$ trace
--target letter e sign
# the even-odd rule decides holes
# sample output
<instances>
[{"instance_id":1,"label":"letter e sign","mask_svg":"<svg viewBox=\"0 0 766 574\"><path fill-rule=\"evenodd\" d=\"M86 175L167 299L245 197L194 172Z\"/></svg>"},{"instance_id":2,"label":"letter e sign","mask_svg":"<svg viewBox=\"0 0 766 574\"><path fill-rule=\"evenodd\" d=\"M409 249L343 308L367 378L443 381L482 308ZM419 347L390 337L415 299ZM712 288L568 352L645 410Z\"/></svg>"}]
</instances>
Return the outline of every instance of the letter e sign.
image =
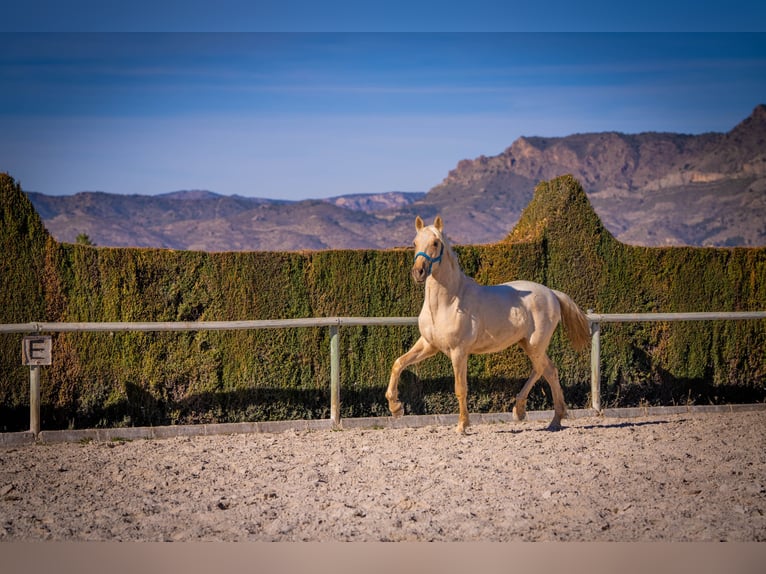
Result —
<instances>
[{"instance_id":1,"label":"letter e sign","mask_svg":"<svg viewBox=\"0 0 766 574\"><path fill-rule=\"evenodd\" d=\"M52 364L52 336L29 336L22 339L22 364L28 366L46 366Z\"/></svg>"}]
</instances>

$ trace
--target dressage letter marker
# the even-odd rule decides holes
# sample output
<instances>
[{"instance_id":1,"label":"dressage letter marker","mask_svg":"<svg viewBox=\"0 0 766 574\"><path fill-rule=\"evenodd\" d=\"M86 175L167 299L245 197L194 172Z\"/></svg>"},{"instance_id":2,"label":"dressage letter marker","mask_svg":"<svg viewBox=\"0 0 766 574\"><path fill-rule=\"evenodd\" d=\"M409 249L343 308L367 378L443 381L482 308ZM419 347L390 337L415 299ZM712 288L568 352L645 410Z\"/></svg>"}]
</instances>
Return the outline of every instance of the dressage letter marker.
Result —
<instances>
[{"instance_id":1,"label":"dressage letter marker","mask_svg":"<svg viewBox=\"0 0 766 574\"><path fill-rule=\"evenodd\" d=\"M26 366L48 366L52 364L52 336L29 336L22 339L22 364Z\"/></svg>"},{"instance_id":2,"label":"dressage letter marker","mask_svg":"<svg viewBox=\"0 0 766 574\"><path fill-rule=\"evenodd\" d=\"M47 366L52 364L52 337L48 335L46 336L27 336L22 339L22 364L30 367L30 432L37 436L41 432L40 405L40 366Z\"/></svg>"}]
</instances>

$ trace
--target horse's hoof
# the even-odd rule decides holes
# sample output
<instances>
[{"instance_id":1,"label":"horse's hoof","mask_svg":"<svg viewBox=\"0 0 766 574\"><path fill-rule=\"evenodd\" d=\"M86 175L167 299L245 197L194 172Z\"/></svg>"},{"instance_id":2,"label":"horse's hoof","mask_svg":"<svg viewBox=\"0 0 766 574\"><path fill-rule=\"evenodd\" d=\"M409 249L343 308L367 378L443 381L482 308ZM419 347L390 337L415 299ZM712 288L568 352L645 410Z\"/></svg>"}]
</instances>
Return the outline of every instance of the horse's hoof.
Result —
<instances>
[{"instance_id":1,"label":"horse's hoof","mask_svg":"<svg viewBox=\"0 0 766 574\"><path fill-rule=\"evenodd\" d=\"M403 406L401 402L398 402L390 406L391 415L395 418L401 418L404 414L404 410Z\"/></svg>"},{"instance_id":2,"label":"horse's hoof","mask_svg":"<svg viewBox=\"0 0 766 574\"><path fill-rule=\"evenodd\" d=\"M555 432L563 430L564 427L561 425L560 421L552 421L547 428L548 431Z\"/></svg>"},{"instance_id":3,"label":"horse's hoof","mask_svg":"<svg viewBox=\"0 0 766 574\"><path fill-rule=\"evenodd\" d=\"M526 419L526 411L524 408L516 410L518 409L515 405L512 411L512 413L513 421L520 422Z\"/></svg>"}]
</instances>

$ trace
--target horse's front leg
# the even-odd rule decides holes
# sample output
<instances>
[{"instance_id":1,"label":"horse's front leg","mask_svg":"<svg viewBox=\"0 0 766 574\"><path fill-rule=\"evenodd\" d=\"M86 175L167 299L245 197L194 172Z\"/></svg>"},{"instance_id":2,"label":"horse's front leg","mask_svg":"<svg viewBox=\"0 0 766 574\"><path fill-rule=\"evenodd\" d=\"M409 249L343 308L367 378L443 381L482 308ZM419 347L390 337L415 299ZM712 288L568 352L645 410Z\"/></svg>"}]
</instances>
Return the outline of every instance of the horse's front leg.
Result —
<instances>
[{"instance_id":1,"label":"horse's front leg","mask_svg":"<svg viewBox=\"0 0 766 574\"><path fill-rule=\"evenodd\" d=\"M459 418L456 430L459 434L465 434L465 430L470 424L467 405L467 370L468 354L461 351L454 351L450 354L453 366L455 385L455 393L457 397L459 405Z\"/></svg>"},{"instance_id":2,"label":"horse's front leg","mask_svg":"<svg viewBox=\"0 0 766 574\"><path fill-rule=\"evenodd\" d=\"M388 400L390 413L395 417L401 417L404 413L403 406L398 397L398 384L401 372L408 366L419 362L435 354L438 350L429 343L421 336L409 351L395 360L391 372L389 384L385 395Z\"/></svg>"}]
</instances>

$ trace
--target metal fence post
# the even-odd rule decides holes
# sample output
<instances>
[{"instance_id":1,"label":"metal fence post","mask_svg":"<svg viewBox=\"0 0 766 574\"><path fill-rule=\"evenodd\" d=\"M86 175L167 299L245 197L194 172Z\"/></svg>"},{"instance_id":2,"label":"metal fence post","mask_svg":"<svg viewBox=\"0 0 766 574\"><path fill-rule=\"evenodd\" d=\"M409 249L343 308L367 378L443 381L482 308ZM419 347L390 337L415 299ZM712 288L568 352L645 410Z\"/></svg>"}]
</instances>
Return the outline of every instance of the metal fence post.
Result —
<instances>
[{"instance_id":1,"label":"metal fence post","mask_svg":"<svg viewBox=\"0 0 766 574\"><path fill-rule=\"evenodd\" d=\"M30 368L30 432L34 434L36 438L41 431L40 412L40 367L36 365L32 365Z\"/></svg>"},{"instance_id":2,"label":"metal fence post","mask_svg":"<svg viewBox=\"0 0 766 574\"><path fill-rule=\"evenodd\" d=\"M330 325L330 358L331 396L330 415L334 428L340 427L340 402L339 349L339 329L338 325Z\"/></svg>"},{"instance_id":3,"label":"metal fence post","mask_svg":"<svg viewBox=\"0 0 766 574\"><path fill-rule=\"evenodd\" d=\"M591 396L593 409L600 412L601 408L600 377L600 322L593 322L591 326L592 341L591 344Z\"/></svg>"}]
</instances>

